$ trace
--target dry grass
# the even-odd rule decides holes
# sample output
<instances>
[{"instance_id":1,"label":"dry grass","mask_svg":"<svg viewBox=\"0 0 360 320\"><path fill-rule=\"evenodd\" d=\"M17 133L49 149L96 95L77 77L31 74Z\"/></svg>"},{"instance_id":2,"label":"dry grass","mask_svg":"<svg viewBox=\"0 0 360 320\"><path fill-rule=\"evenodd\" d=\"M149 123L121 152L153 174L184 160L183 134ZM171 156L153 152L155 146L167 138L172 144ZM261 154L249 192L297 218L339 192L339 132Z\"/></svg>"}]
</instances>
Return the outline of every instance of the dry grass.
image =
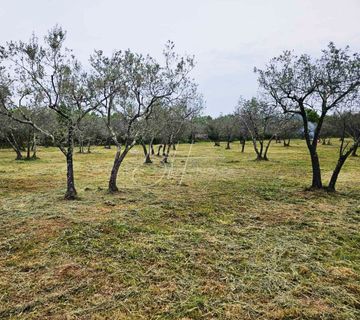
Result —
<instances>
[{"instance_id":1,"label":"dry grass","mask_svg":"<svg viewBox=\"0 0 360 320\"><path fill-rule=\"evenodd\" d=\"M14 161L14 154L7 150L0 150L0 319L347 319L360 319L360 233L360 159L351 158L344 168L339 181L337 194L304 192L310 180L309 160L303 141L297 141L290 149L274 144L270 151L270 162L256 162L250 145L242 155L238 143L230 150L215 148L209 143L194 144L189 155L189 145L180 145L169 166L161 166L158 159L151 165L143 165L141 149L136 147L125 161L119 176L120 193L114 195L106 194L106 186L114 151L98 147L89 155L76 155L75 170L80 201L64 202L65 165L63 155L54 148L39 150L40 161ZM329 177L337 152L336 146L320 146L324 177Z\"/></svg>"}]
</instances>

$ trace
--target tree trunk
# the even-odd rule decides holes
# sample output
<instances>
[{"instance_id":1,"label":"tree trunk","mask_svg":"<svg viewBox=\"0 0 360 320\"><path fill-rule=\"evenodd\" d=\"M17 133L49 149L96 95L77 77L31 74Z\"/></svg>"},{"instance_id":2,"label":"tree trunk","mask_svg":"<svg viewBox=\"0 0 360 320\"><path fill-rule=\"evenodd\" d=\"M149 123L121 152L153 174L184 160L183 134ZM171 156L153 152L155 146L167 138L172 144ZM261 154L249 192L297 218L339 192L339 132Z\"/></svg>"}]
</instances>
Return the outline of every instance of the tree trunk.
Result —
<instances>
[{"instance_id":1,"label":"tree trunk","mask_svg":"<svg viewBox=\"0 0 360 320\"><path fill-rule=\"evenodd\" d=\"M104 147L106 149L111 149L111 139L109 136L106 140L106 143Z\"/></svg>"},{"instance_id":2,"label":"tree trunk","mask_svg":"<svg viewBox=\"0 0 360 320\"><path fill-rule=\"evenodd\" d=\"M265 148L264 155L263 154L263 158L265 161L269 161L268 160L267 154L271 143L273 139L273 136L268 142Z\"/></svg>"},{"instance_id":3,"label":"tree trunk","mask_svg":"<svg viewBox=\"0 0 360 320\"><path fill-rule=\"evenodd\" d=\"M258 149L257 144L257 140L254 138L252 138L253 146L255 152L257 156L257 160L262 160L262 155L260 151Z\"/></svg>"},{"instance_id":4,"label":"tree trunk","mask_svg":"<svg viewBox=\"0 0 360 320\"><path fill-rule=\"evenodd\" d=\"M266 155L264 155L258 154L256 160L259 161L268 161L268 159Z\"/></svg>"},{"instance_id":5,"label":"tree trunk","mask_svg":"<svg viewBox=\"0 0 360 320\"><path fill-rule=\"evenodd\" d=\"M264 148L264 140L259 139L258 141L260 146L260 150L257 146L257 141L254 137L253 140L253 144L255 152L257 155L257 156L256 160L261 161L268 161L267 153L269 149L271 143L274 138L275 137L271 137L266 146Z\"/></svg>"},{"instance_id":6,"label":"tree trunk","mask_svg":"<svg viewBox=\"0 0 360 320\"><path fill-rule=\"evenodd\" d=\"M164 163L168 163L168 155L165 154L163 160L160 162Z\"/></svg>"},{"instance_id":7,"label":"tree trunk","mask_svg":"<svg viewBox=\"0 0 360 320\"><path fill-rule=\"evenodd\" d=\"M82 154L83 153L84 153L83 143L83 139L80 135L78 142L79 142L79 151L78 152Z\"/></svg>"},{"instance_id":8,"label":"tree trunk","mask_svg":"<svg viewBox=\"0 0 360 320\"><path fill-rule=\"evenodd\" d=\"M245 138L244 140L241 141L242 149L241 147L241 152L244 153L245 146L246 142Z\"/></svg>"},{"instance_id":9,"label":"tree trunk","mask_svg":"<svg viewBox=\"0 0 360 320\"><path fill-rule=\"evenodd\" d=\"M290 140L291 140L289 137L287 143L285 139L283 141L283 146L285 147L289 147L290 145Z\"/></svg>"},{"instance_id":10,"label":"tree trunk","mask_svg":"<svg viewBox=\"0 0 360 320\"><path fill-rule=\"evenodd\" d=\"M227 144L227 145L225 149L229 150L230 149L231 149L230 145L230 141L228 139Z\"/></svg>"},{"instance_id":11,"label":"tree trunk","mask_svg":"<svg viewBox=\"0 0 360 320\"><path fill-rule=\"evenodd\" d=\"M342 167L344 164L347 158L346 154L339 157L339 158L335 168L333 172L328 186L326 189L331 192L335 192L335 186L340 172Z\"/></svg>"},{"instance_id":12,"label":"tree trunk","mask_svg":"<svg viewBox=\"0 0 360 320\"><path fill-rule=\"evenodd\" d=\"M260 155L262 156L264 148L264 142L260 140L259 142L260 144Z\"/></svg>"},{"instance_id":13,"label":"tree trunk","mask_svg":"<svg viewBox=\"0 0 360 320\"><path fill-rule=\"evenodd\" d=\"M326 113L322 113L318 121L316 128L315 127L313 138L310 137L309 130L308 121L304 105L301 103L300 107L301 111L301 115L303 120L304 134L306 142L310 155L312 167L312 182L311 189L321 189L323 188L321 175L321 171L320 164L317 152L317 145L322 126Z\"/></svg>"},{"instance_id":14,"label":"tree trunk","mask_svg":"<svg viewBox=\"0 0 360 320\"><path fill-rule=\"evenodd\" d=\"M167 144L164 144L163 147L163 154L161 155L165 156L166 154L166 148Z\"/></svg>"},{"instance_id":15,"label":"tree trunk","mask_svg":"<svg viewBox=\"0 0 360 320\"><path fill-rule=\"evenodd\" d=\"M16 149L15 148L16 155L16 159L14 160L22 160L23 158L22 154L21 154L20 150Z\"/></svg>"},{"instance_id":16,"label":"tree trunk","mask_svg":"<svg viewBox=\"0 0 360 320\"><path fill-rule=\"evenodd\" d=\"M65 199L68 200L73 200L76 198L77 192L75 188L74 178L73 159L73 143L74 145L73 136L73 128L71 125L68 129L68 139L67 143L68 143L66 155L67 169L67 190L65 194Z\"/></svg>"},{"instance_id":17,"label":"tree trunk","mask_svg":"<svg viewBox=\"0 0 360 320\"><path fill-rule=\"evenodd\" d=\"M164 146L160 144L158 147L157 157L158 156L160 156L160 153L163 147Z\"/></svg>"},{"instance_id":18,"label":"tree trunk","mask_svg":"<svg viewBox=\"0 0 360 320\"><path fill-rule=\"evenodd\" d=\"M151 155L155 155L154 146L153 145L153 141L150 142Z\"/></svg>"},{"instance_id":19,"label":"tree trunk","mask_svg":"<svg viewBox=\"0 0 360 320\"><path fill-rule=\"evenodd\" d=\"M116 192L118 191L117 182L117 177L118 173L121 163L121 155L122 155L121 151L121 147L118 147L118 149L116 153L109 181L108 191L111 192Z\"/></svg>"},{"instance_id":20,"label":"tree trunk","mask_svg":"<svg viewBox=\"0 0 360 320\"><path fill-rule=\"evenodd\" d=\"M345 137L345 121L344 123L343 130L342 139L338 161L331 177L327 190L331 192L335 192L335 187L340 171L346 160L354 151L354 149L356 153L357 146L358 148L359 141L355 141L351 148L350 148L345 153L345 150L348 144L347 143L344 147Z\"/></svg>"},{"instance_id":21,"label":"tree trunk","mask_svg":"<svg viewBox=\"0 0 360 320\"><path fill-rule=\"evenodd\" d=\"M13 134L11 132L10 136L6 136L6 138L9 143L13 149L16 153L16 159L14 160L22 160L23 158L21 151L21 149L19 147ZM11 142L11 137L14 140L12 141Z\"/></svg>"},{"instance_id":22,"label":"tree trunk","mask_svg":"<svg viewBox=\"0 0 360 320\"><path fill-rule=\"evenodd\" d=\"M353 157L357 157L358 156L357 153L358 145L355 145L352 151L351 156Z\"/></svg>"},{"instance_id":23,"label":"tree trunk","mask_svg":"<svg viewBox=\"0 0 360 320\"><path fill-rule=\"evenodd\" d=\"M66 156L67 166L67 190L65 194L65 199L68 200L72 200L76 199L77 192L75 188L74 178L73 161L73 151L68 149Z\"/></svg>"},{"instance_id":24,"label":"tree trunk","mask_svg":"<svg viewBox=\"0 0 360 320\"><path fill-rule=\"evenodd\" d=\"M169 153L170 155L170 149L172 145L172 143L170 142L166 145L165 143L163 150L163 157L164 157L162 161L160 162L164 163L168 163Z\"/></svg>"},{"instance_id":25,"label":"tree trunk","mask_svg":"<svg viewBox=\"0 0 360 320\"><path fill-rule=\"evenodd\" d=\"M195 143L195 133L193 132L191 132L190 143L193 144Z\"/></svg>"},{"instance_id":26,"label":"tree trunk","mask_svg":"<svg viewBox=\"0 0 360 320\"><path fill-rule=\"evenodd\" d=\"M311 149L310 152L312 167L312 183L311 188L316 189L320 189L324 186L322 185L321 172L320 165L318 155L316 151L316 149Z\"/></svg>"},{"instance_id":27,"label":"tree trunk","mask_svg":"<svg viewBox=\"0 0 360 320\"><path fill-rule=\"evenodd\" d=\"M36 133L34 132L33 136L33 140L32 149L33 153L32 157L33 159L37 159L37 144L36 137Z\"/></svg>"},{"instance_id":28,"label":"tree trunk","mask_svg":"<svg viewBox=\"0 0 360 320\"><path fill-rule=\"evenodd\" d=\"M150 157L150 153L147 153L145 159L144 163L149 164L153 163L152 162L151 158Z\"/></svg>"},{"instance_id":29,"label":"tree trunk","mask_svg":"<svg viewBox=\"0 0 360 320\"><path fill-rule=\"evenodd\" d=\"M27 160L31 159L31 138L30 131L27 137L27 154L26 158Z\"/></svg>"},{"instance_id":30,"label":"tree trunk","mask_svg":"<svg viewBox=\"0 0 360 320\"><path fill-rule=\"evenodd\" d=\"M331 192L334 192L335 190L336 183L340 172L343 166L347 159L353 151L359 145L355 144L345 153L340 155L336 166L331 177L327 190Z\"/></svg>"},{"instance_id":31,"label":"tree trunk","mask_svg":"<svg viewBox=\"0 0 360 320\"><path fill-rule=\"evenodd\" d=\"M148 164L152 163L150 156L150 152L148 152L146 145L144 142L141 142L141 146L142 145L145 158L145 159L144 163L148 163Z\"/></svg>"},{"instance_id":32,"label":"tree trunk","mask_svg":"<svg viewBox=\"0 0 360 320\"><path fill-rule=\"evenodd\" d=\"M117 146L117 150L114 161L109 181L108 190L111 193L116 192L118 191L117 182L117 177L120 166L128 151L132 148L128 146L130 145L126 145L124 150L125 151L121 152L121 146Z\"/></svg>"},{"instance_id":33,"label":"tree trunk","mask_svg":"<svg viewBox=\"0 0 360 320\"><path fill-rule=\"evenodd\" d=\"M145 143L141 141L141 145L143 149L144 154L145 158L148 153L147 151L146 144Z\"/></svg>"},{"instance_id":34,"label":"tree trunk","mask_svg":"<svg viewBox=\"0 0 360 320\"><path fill-rule=\"evenodd\" d=\"M87 147L87 153L90 154L91 152L91 140L89 137Z\"/></svg>"}]
</instances>

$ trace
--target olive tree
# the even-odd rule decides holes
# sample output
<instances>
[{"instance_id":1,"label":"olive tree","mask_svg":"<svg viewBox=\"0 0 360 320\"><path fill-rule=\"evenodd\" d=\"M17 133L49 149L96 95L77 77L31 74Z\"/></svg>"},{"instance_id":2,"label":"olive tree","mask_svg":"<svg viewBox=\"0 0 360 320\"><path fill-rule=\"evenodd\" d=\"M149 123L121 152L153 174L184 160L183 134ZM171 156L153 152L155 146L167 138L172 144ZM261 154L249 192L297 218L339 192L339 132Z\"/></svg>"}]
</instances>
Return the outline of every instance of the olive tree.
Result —
<instances>
[{"instance_id":1,"label":"olive tree","mask_svg":"<svg viewBox=\"0 0 360 320\"><path fill-rule=\"evenodd\" d=\"M358 53L350 54L348 46L344 49L339 49L331 42L326 49L322 51L320 58L315 59L305 54L298 56L294 55L292 52L286 51L281 55L270 60L269 64L263 69L255 69L259 76L258 80L260 85L272 98L277 105L282 108L284 113L297 114L302 117L304 135L312 164L312 189L320 189L324 188L322 180L319 156L317 152L318 142L325 118L327 115L348 102L354 99L359 89L360 83L360 57ZM316 112L319 116L312 135L310 134L309 125L309 119L307 109ZM345 161L347 157L341 157L342 161ZM355 142L351 148L355 148L356 144ZM331 186L328 190L332 190Z\"/></svg>"},{"instance_id":2,"label":"olive tree","mask_svg":"<svg viewBox=\"0 0 360 320\"><path fill-rule=\"evenodd\" d=\"M4 116L0 116L0 139L13 149L16 154L15 160L23 160L24 158L23 154L22 154L25 150L26 141L29 136L28 132L29 130L26 125L19 123ZM28 149L28 155L30 159L29 154L31 150L30 145Z\"/></svg>"},{"instance_id":3,"label":"olive tree","mask_svg":"<svg viewBox=\"0 0 360 320\"><path fill-rule=\"evenodd\" d=\"M220 135L221 139L226 141L226 148L224 148L228 150L231 149L231 145L230 145L237 133L236 117L232 114L228 114L230 115L220 115L218 118L220 131Z\"/></svg>"},{"instance_id":4,"label":"olive tree","mask_svg":"<svg viewBox=\"0 0 360 320\"><path fill-rule=\"evenodd\" d=\"M253 98L249 100L240 99L237 106L236 113L246 128L248 133L251 138L255 152L257 156L257 160L268 160L268 151L272 141L280 127L277 123L275 127L276 119L276 106L275 106L264 99Z\"/></svg>"},{"instance_id":5,"label":"olive tree","mask_svg":"<svg viewBox=\"0 0 360 320\"><path fill-rule=\"evenodd\" d=\"M103 52L97 52L91 57L92 65L97 71L98 78L103 88L104 95L114 87L119 88L116 94L102 101L102 107L99 112L106 118L106 124L112 139L117 148L113 165L110 175L108 186L109 193L118 191L117 180L118 172L125 157L141 136L145 129L143 120L150 116L155 106L160 102L171 100L181 95L191 82L189 75L194 66L194 58L190 56L180 57L174 51L174 44L169 41L164 51L164 63L160 64L152 57L134 53L129 50L123 52L119 51L114 53L110 58L104 56ZM118 132L115 127L117 123L115 114L120 115L124 130Z\"/></svg>"},{"instance_id":6,"label":"olive tree","mask_svg":"<svg viewBox=\"0 0 360 320\"><path fill-rule=\"evenodd\" d=\"M74 138L75 130L85 116L95 110L101 104L95 99L96 93L96 86L92 83L91 79L69 49L64 47L66 32L61 28L57 26L48 32L43 41L34 36L27 42L20 41L8 43L5 47L1 47L0 54L2 65L0 81L0 112L5 115L20 123L28 125L50 138L66 157L67 171L67 187L65 198L70 200L75 199L77 192L75 187L73 161ZM42 108L44 112L49 110L56 116L57 124L53 131L49 131L43 123L32 116L32 111L36 108Z\"/></svg>"},{"instance_id":7,"label":"olive tree","mask_svg":"<svg viewBox=\"0 0 360 320\"><path fill-rule=\"evenodd\" d=\"M164 157L162 162L167 164L170 151L171 145L175 151L176 147L175 145L179 140L182 134L185 132L187 121L194 117L199 115L203 107L203 101L202 96L197 93L197 87L194 85L189 87L187 91L183 92L181 96L171 102L168 106L167 111L165 114L165 126L163 127L162 136L165 142L163 152ZM165 150L165 143L168 146Z\"/></svg>"},{"instance_id":8,"label":"olive tree","mask_svg":"<svg viewBox=\"0 0 360 320\"><path fill-rule=\"evenodd\" d=\"M248 130L245 123L242 119L241 114L238 113L238 108L237 108L234 113L236 129L235 128L236 136L238 136L240 141L241 151L243 154L245 151L246 142L247 140L249 135ZM241 99L238 100L241 101Z\"/></svg>"},{"instance_id":9,"label":"olive tree","mask_svg":"<svg viewBox=\"0 0 360 320\"><path fill-rule=\"evenodd\" d=\"M165 139L163 133L166 127L167 123L167 115L168 109L161 103L157 103L153 108L152 112L149 116L142 120L144 129L141 134L139 141L141 143L143 150L145 159L144 162L149 164L152 163L151 156L155 154L154 147L154 140L162 141ZM160 152L164 145L160 144L158 148L158 156L160 156Z\"/></svg>"}]
</instances>

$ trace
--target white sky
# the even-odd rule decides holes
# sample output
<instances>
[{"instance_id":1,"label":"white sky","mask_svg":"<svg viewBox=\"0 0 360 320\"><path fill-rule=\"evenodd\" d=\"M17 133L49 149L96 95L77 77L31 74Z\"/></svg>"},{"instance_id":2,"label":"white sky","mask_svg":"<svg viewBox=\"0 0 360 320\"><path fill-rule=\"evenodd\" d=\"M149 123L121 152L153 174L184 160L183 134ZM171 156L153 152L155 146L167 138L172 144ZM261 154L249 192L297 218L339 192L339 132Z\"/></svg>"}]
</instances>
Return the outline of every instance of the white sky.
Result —
<instances>
[{"instance_id":1,"label":"white sky","mask_svg":"<svg viewBox=\"0 0 360 320\"><path fill-rule=\"evenodd\" d=\"M67 46L73 49L83 62L94 49L101 49L110 54L115 49L130 49L159 57L167 40L175 41L177 52L195 54L198 65L193 75L199 84L207 103L205 113L212 115L232 112L239 96L250 97L256 94L257 82L253 70L254 66L261 67L271 58L286 49L317 55L332 40L339 46L350 45L351 49L360 51L360 0L180 0L128 0L0 0L0 45L9 40L27 40L33 31L40 36L57 23L67 30Z\"/></svg>"}]
</instances>

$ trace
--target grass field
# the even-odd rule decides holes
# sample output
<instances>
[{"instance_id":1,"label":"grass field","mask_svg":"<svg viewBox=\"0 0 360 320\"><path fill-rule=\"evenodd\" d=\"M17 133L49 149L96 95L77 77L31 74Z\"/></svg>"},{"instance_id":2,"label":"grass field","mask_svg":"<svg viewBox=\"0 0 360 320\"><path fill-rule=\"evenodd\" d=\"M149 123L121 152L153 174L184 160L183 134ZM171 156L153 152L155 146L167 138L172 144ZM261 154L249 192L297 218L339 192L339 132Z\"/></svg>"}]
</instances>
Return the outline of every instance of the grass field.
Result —
<instances>
[{"instance_id":1,"label":"grass field","mask_svg":"<svg viewBox=\"0 0 360 320\"><path fill-rule=\"evenodd\" d=\"M242 155L238 143L230 150L215 148L210 143L186 144L180 145L170 165L163 166L157 157L152 165L144 165L140 148L133 149L121 168L118 181L121 191L115 195L106 194L107 181L115 151L96 147L91 154L75 154L75 174L79 200L63 201L65 182L65 158L56 148L39 148L39 161L14 161L14 153L9 150L0 150L0 319L281 319L360 319L360 158L350 158L340 176L336 194L304 192L311 180L310 161L303 141L295 141L290 149L274 143L269 152L270 162L257 162L250 144ZM336 160L337 148L335 139L334 146L319 146L324 178L328 178Z\"/></svg>"}]
</instances>

